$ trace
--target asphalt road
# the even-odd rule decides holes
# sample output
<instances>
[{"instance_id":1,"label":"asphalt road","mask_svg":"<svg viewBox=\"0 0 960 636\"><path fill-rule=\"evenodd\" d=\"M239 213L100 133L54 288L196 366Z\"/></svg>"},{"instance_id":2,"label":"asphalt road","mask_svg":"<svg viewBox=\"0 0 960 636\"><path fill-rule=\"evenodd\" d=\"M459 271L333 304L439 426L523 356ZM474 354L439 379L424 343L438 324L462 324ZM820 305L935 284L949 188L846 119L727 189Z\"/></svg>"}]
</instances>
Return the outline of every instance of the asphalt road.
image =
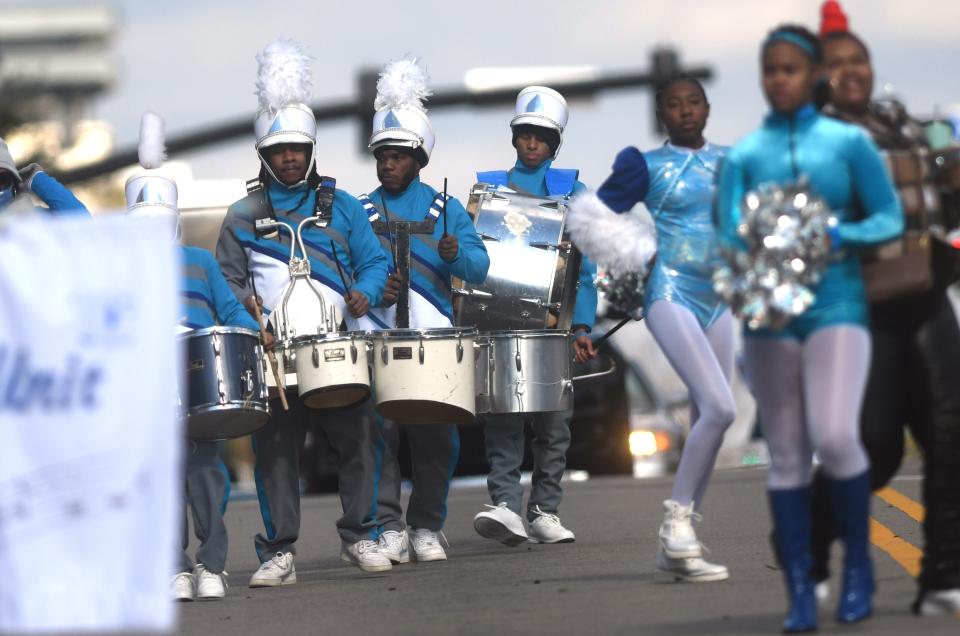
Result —
<instances>
[{"instance_id":1,"label":"asphalt road","mask_svg":"<svg viewBox=\"0 0 960 636\"><path fill-rule=\"evenodd\" d=\"M233 501L227 514L231 543L228 565L230 588L224 601L181 603L181 633L209 636L308 634L472 635L545 634L779 634L785 603L781 574L774 566L768 542L770 523L764 491L764 468L719 470L711 487L699 535L712 551L710 558L729 566L732 579L722 583L664 584L653 581L653 565L662 500L669 495L669 479L600 478L567 485L561 518L577 535L576 543L552 546L524 545L512 549L477 536L471 518L488 502L484 488L464 487L452 489L446 533L451 545L448 562L397 566L392 572L372 575L340 562L334 523L340 509L336 496L305 497L303 527L296 561L299 584L275 589L250 589L245 585L257 564L251 536L262 527L256 501ZM840 627L831 619L836 594L820 614L821 634L959 634L960 620L950 617L917 619L907 611L915 589L908 570L915 566L922 535L916 517L920 486L914 466L893 483L895 492L873 502L875 558L879 588L875 616L864 625Z\"/></svg>"}]
</instances>

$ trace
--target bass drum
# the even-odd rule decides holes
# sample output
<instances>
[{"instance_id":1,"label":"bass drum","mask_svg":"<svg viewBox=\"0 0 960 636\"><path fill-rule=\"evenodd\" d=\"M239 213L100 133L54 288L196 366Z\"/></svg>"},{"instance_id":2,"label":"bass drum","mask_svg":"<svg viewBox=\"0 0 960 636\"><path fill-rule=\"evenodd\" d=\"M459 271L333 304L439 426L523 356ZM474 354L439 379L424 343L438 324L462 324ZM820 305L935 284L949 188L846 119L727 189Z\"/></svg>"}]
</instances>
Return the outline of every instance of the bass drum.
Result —
<instances>
[{"instance_id":1,"label":"bass drum","mask_svg":"<svg viewBox=\"0 0 960 636\"><path fill-rule=\"evenodd\" d=\"M550 329L569 330L571 323L581 256L571 242L565 227L567 199L535 197L497 188L486 184L477 184L470 193L468 210L490 257L490 265L485 281L478 285L457 280L454 285L456 319L457 325L475 327L481 331L513 329L517 330Z\"/></svg>"},{"instance_id":2,"label":"bass drum","mask_svg":"<svg viewBox=\"0 0 960 636\"><path fill-rule=\"evenodd\" d=\"M443 328L422 330L402 329L372 332L376 409L381 416L404 424L466 424L474 421L476 404L475 383L475 343L478 332L474 329Z\"/></svg>"},{"instance_id":3,"label":"bass drum","mask_svg":"<svg viewBox=\"0 0 960 636\"><path fill-rule=\"evenodd\" d=\"M477 412L495 414L551 412L573 410L572 358L571 339L569 333L553 330L509 330L484 333L480 335L478 343L479 353L476 360L476 374Z\"/></svg>"},{"instance_id":4,"label":"bass drum","mask_svg":"<svg viewBox=\"0 0 960 636\"><path fill-rule=\"evenodd\" d=\"M269 409L267 401L267 389L262 366L262 350L257 332L237 327L212 327L193 331L180 337L186 351L186 378L185 385L187 398L185 412L189 437L199 440L223 440L244 436L263 427L269 419Z\"/></svg>"}]
</instances>

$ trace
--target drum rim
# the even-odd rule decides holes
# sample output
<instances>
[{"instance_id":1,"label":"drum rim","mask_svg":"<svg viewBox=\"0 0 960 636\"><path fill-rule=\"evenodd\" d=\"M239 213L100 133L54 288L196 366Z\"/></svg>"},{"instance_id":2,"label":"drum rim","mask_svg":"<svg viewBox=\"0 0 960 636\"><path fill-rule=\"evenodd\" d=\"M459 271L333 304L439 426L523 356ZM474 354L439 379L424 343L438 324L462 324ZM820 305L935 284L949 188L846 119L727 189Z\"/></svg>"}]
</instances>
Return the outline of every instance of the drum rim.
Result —
<instances>
[{"instance_id":1,"label":"drum rim","mask_svg":"<svg viewBox=\"0 0 960 636\"><path fill-rule=\"evenodd\" d=\"M368 332L373 340L416 340L447 339L452 337L467 338L477 338L479 331L474 327L450 327L448 328L424 329L394 329L374 331Z\"/></svg>"},{"instance_id":2,"label":"drum rim","mask_svg":"<svg viewBox=\"0 0 960 636\"><path fill-rule=\"evenodd\" d=\"M328 342L351 341L356 340L367 341L369 332L361 331L339 331L337 332L329 332L326 334L314 334L297 336L287 341L293 349L306 344L311 344L314 340Z\"/></svg>"},{"instance_id":3,"label":"drum rim","mask_svg":"<svg viewBox=\"0 0 960 636\"><path fill-rule=\"evenodd\" d=\"M254 330L241 327L216 325L214 326L196 329L178 336L181 340L202 336L216 334L239 334L248 336L259 339L259 333Z\"/></svg>"},{"instance_id":4,"label":"drum rim","mask_svg":"<svg viewBox=\"0 0 960 636\"><path fill-rule=\"evenodd\" d=\"M199 414L217 411L255 411L270 414L268 403L270 398L256 398L249 400L233 400L222 403L200 405L189 408L182 412L188 417L195 414ZM243 408L237 408L235 407L247 405Z\"/></svg>"},{"instance_id":5,"label":"drum rim","mask_svg":"<svg viewBox=\"0 0 960 636\"><path fill-rule=\"evenodd\" d=\"M535 329L533 330L499 330L485 331L480 333L480 337L501 338L518 338L522 339L535 338L570 338L573 334L567 330L547 329Z\"/></svg>"}]
</instances>

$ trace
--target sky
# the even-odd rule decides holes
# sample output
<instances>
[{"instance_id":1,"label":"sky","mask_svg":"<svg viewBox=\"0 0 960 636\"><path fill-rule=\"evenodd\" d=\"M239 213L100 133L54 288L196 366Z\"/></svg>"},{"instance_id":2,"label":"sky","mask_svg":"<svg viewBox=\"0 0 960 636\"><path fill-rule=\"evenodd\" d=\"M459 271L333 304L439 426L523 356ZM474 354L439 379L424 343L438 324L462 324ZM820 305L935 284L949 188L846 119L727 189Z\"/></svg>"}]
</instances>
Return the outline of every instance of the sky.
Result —
<instances>
[{"instance_id":1,"label":"sky","mask_svg":"<svg viewBox=\"0 0 960 636\"><path fill-rule=\"evenodd\" d=\"M260 0L105 0L117 10L120 25L112 44L119 71L115 88L96 103L91 114L111 123L119 147L135 143L140 113L149 108L163 115L170 133L192 130L226 119L255 115L255 53L276 36L293 37L314 57L314 100L337 101L355 96L355 74L359 68L378 67L409 52L423 58L435 88L462 86L465 71L478 66L592 65L607 73L647 69L652 48L669 44L679 51L682 63L712 66L715 78L705 86L713 108L705 135L714 143L731 144L758 125L766 109L759 87L758 47L768 30L782 22L797 22L818 29L820 0L631 0L553 1L489 0L482 2L411 0L295 0L265 3ZM960 58L960 3L940 0L848 0L843 3L853 28L871 46L878 89L885 85L915 113L926 116L960 101L954 65ZM651 126L651 94L645 90L620 90L573 103L557 167L579 168L587 186L597 186L606 176L615 153L627 145L649 150L664 141ZM452 193L465 200L475 171L509 168L515 159L508 132L512 108L478 109L463 107L430 113L438 139L433 156L422 177L435 185L449 176ZM323 124L318 135L318 170L337 178L340 186L356 194L377 186L372 158L358 151L356 123ZM252 137L176 157L189 161L196 178L252 178L258 169ZM33 0L32 6L65 3Z\"/></svg>"}]
</instances>

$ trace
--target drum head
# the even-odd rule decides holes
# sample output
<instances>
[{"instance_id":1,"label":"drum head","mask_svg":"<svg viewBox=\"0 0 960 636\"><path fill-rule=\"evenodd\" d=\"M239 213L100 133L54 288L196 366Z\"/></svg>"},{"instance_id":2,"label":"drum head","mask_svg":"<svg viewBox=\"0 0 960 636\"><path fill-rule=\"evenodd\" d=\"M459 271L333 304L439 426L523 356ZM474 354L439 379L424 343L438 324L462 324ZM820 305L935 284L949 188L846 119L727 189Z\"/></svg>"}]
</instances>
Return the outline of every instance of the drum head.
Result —
<instances>
[{"instance_id":1,"label":"drum head","mask_svg":"<svg viewBox=\"0 0 960 636\"><path fill-rule=\"evenodd\" d=\"M348 407L356 405L368 398L371 392L369 385L359 384L348 384L315 389L305 393L301 396L304 404L311 409L324 409Z\"/></svg>"},{"instance_id":2,"label":"drum head","mask_svg":"<svg viewBox=\"0 0 960 636\"><path fill-rule=\"evenodd\" d=\"M429 400L390 400L382 402L376 405L376 411L383 417L404 424L469 424L474 422L475 414L468 410L457 406Z\"/></svg>"},{"instance_id":3,"label":"drum head","mask_svg":"<svg viewBox=\"0 0 960 636\"><path fill-rule=\"evenodd\" d=\"M207 441L224 440L242 437L256 431L265 426L270 416L268 410L256 408L246 409L218 409L192 413L188 418L188 434L191 439Z\"/></svg>"}]
</instances>

